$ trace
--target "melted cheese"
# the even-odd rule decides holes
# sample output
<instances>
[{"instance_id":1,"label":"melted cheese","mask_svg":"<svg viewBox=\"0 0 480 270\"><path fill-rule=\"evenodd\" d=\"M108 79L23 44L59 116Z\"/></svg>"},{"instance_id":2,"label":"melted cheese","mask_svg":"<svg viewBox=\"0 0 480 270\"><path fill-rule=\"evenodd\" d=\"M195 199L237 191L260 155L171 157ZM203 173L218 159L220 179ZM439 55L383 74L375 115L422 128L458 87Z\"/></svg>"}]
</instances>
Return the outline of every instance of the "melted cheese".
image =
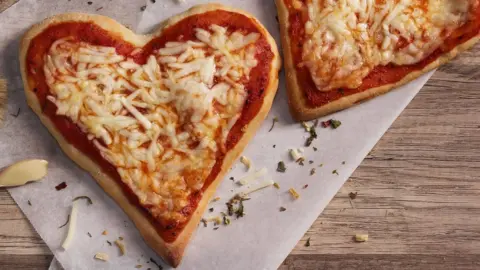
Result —
<instances>
[{"instance_id":1,"label":"melted cheese","mask_svg":"<svg viewBox=\"0 0 480 270\"><path fill-rule=\"evenodd\" d=\"M439 47L452 31L467 21L469 16L469 11L479 1L471 0L308 0L304 6L308 14L308 20L305 24L305 32L307 39L303 46L302 62L309 70L312 78L319 91L327 91L341 87L354 88L360 86L363 80L375 66L392 63L396 65L406 65L418 63Z\"/></svg>"},{"instance_id":2,"label":"melted cheese","mask_svg":"<svg viewBox=\"0 0 480 270\"><path fill-rule=\"evenodd\" d=\"M227 28L213 25L208 29L196 29L196 40L167 42L165 46L152 54L143 65L136 64L131 57L118 55L114 48L96 46L66 38L55 41L45 57L44 71L51 94L46 98L57 106L57 114L68 117L82 129L107 161L116 166L122 181L126 183L155 218L173 219L182 222L187 218L179 212L188 204L188 195L201 189L216 160L217 152L224 150L227 135L241 113L247 94L242 83L247 79L252 68L257 65L255 43L259 37L258 33L229 32Z\"/></svg>"}]
</instances>

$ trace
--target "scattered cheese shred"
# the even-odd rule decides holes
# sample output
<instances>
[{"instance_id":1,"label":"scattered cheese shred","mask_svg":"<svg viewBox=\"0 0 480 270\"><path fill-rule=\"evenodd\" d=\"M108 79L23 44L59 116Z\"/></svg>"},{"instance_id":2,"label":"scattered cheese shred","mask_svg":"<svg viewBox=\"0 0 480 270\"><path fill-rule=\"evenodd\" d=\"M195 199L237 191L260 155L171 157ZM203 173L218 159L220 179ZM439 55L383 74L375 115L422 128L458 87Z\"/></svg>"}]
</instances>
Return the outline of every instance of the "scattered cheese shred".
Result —
<instances>
[{"instance_id":1,"label":"scattered cheese shred","mask_svg":"<svg viewBox=\"0 0 480 270\"><path fill-rule=\"evenodd\" d=\"M115 240L114 242L118 247L120 251L121 255L122 256L126 254L126 248L124 243L119 240Z\"/></svg>"},{"instance_id":2,"label":"scattered cheese shred","mask_svg":"<svg viewBox=\"0 0 480 270\"><path fill-rule=\"evenodd\" d=\"M239 184L244 185L248 184L249 182L254 180L267 174L268 171L265 167L255 172L253 172L240 179L238 182Z\"/></svg>"},{"instance_id":3,"label":"scattered cheese shred","mask_svg":"<svg viewBox=\"0 0 480 270\"><path fill-rule=\"evenodd\" d=\"M214 222L216 224L221 224L222 222L222 218L219 216L213 216L215 217L211 217L204 219L206 222Z\"/></svg>"},{"instance_id":4,"label":"scattered cheese shred","mask_svg":"<svg viewBox=\"0 0 480 270\"><path fill-rule=\"evenodd\" d=\"M298 199L300 196L297 191L293 188L291 188L290 187L289 192L293 197L294 199Z\"/></svg>"},{"instance_id":5,"label":"scattered cheese shred","mask_svg":"<svg viewBox=\"0 0 480 270\"><path fill-rule=\"evenodd\" d=\"M73 201L72 208L70 216L70 220L68 230L67 235L63 243L62 244L62 249L63 247L66 251L67 250L71 243L75 233L77 220L78 204L80 202L76 201Z\"/></svg>"},{"instance_id":6,"label":"scattered cheese shred","mask_svg":"<svg viewBox=\"0 0 480 270\"><path fill-rule=\"evenodd\" d=\"M243 197L254 192L258 191L267 187L272 186L275 184L273 180L269 179L269 180L264 181L257 185L246 190L242 192L241 191L241 196Z\"/></svg>"},{"instance_id":7,"label":"scattered cheese shred","mask_svg":"<svg viewBox=\"0 0 480 270\"><path fill-rule=\"evenodd\" d=\"M105 253L99 252L95 254L94 258L98 260L104 261L108 261L109 259L109 255Z\"/></svg>"},{"instance_id":8,"label":"scattered cheese shred","mask_svg":"<svg viewBox=\"0 0 480 270\"><path fill-rule=\"evenodd\" d=\"M298 159L303 158L303 156L300 151L299 149L290 149L289 151L291 158L295 161L300 160Z\"/></svg>"},{"instance_id":9,"label":"scattered cheese shred","mask_svg":"<svg viewBox=\"0 0 480 270\"><path fill-rule=\"evenodd\" d=\"M252 168L251 163L251 162L247 157L243 156L241 156L240 160L247 168L247 170L250 170Z\"/></svg>"},{"instance_id":10,"label":"scattered cheese shred","mask_svg":"<svg viewBox=\"0 0 480 270\"><path fill-rule=\"evenodd\" d=\"M358 242L364 242L368 241L368 234L356 234L355 237L355 241Z\"/></svg>"}]
</instances>

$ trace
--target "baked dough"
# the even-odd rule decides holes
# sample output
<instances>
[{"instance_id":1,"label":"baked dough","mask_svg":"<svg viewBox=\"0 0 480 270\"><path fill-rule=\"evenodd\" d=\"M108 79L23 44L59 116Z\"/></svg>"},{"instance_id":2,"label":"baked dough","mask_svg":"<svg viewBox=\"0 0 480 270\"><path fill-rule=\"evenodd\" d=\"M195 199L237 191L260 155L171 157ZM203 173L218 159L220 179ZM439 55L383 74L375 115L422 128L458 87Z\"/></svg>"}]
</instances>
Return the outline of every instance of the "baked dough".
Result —
<instances>
[{"instance_id":1,"label":"baked dough","mask_svg":"<svg viewBox=\"0 0 480 270\"><path fill-rule=\"evenodd\" d=\"M217 4L209 4L196 6L181 14L175 16L162 23L157 31L149 35L137 35L116 21L104 16L77 13L70 13L53 16L34 26L26 33L21 42L20 53L21 72L27 101L30 106L57 141L64 152L83 169L89 172L101 187L115 200L132 220L149 246L155 250L165 261L174 267L178 266L182 258L184 250L193 232L197 226L206 207L220 182L233 163L238 157L253 136L266 116L271 107L278 85L278 74L280 67L280 62L276 45L274 40L260 22L251 15L242 11ZM63 22L92 22L113 34L119 35L126 41L141 48L152 39L161 35L163 29L173 25L185 18L215 10L223 10L243 14L254 22L260 32L267 40L274 55L270 64L269 77L269 83L264 95L263 103L259 111L244 129L245 133L234 147L226 153L221 169L215 179L204 192L197 208L186 225L180 233L174 242L166 242L158 233L145 212L137 204L132 204L119 183L103 172L102 168L72 145L68 143L66 139L57 129L50 118L44 115L37 96L32 90L33 82L28 79L26 67L27 52L33 38L52 25Z\"/></svg>"},{"instance_id":2,"label":"baked dough","mask_svg":"<svg viewBox=\"0 0 480 270\"><path fill-rule=\"evenodd\" d=\"M478 35L477 35L463 43L458 45L449 52L439 56L437 59L430 63L420 70L411 72L396 83L388 84L372 88L350 95L343 97L319 107L313 107L308 104L304 91L300 86L297 80L297 72L291 52L292 45L290 39L289 30L290 26L289 21L289 11L284 0L275 0L276 2L280 27L284 61L284 66L286 71L287 93L289 106L292 116L299 121L307 121L342 110L346 109L360 102L386 93L393 89L409 82L451 60L460 53L472 47L480 38Z\"/></svg>"}]
</instances>

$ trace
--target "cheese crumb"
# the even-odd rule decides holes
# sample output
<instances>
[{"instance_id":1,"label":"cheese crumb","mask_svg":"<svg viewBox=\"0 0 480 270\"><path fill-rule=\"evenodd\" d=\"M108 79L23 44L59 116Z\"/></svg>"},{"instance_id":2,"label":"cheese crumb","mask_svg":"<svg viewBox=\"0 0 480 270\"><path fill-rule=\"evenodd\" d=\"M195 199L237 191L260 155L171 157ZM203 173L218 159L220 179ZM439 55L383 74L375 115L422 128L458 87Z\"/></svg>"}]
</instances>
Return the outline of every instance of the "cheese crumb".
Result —
<instances>
[{"instance_id":1,"label":"cheese crumb","mask_svg":"<svg viewBox=\"0 0 480 270\"><path fill-rule=\"evenodd\" d=\"M248 171L252 166L251 167L251 162L247 157L243 156L242 155L240 159L241 163L243 163L247 168Z\"/></svg>"},{"instance_id":2,"label":"cheese crumb","mask_svg":"<svg viewBox=\"0 0 480 270\"><path fill-rule=\"evenodd\" d=\"M126 254L126 248L124 243L118 240L115 240L114 242L119 248L121 255L122 256Z\"/></svg>"},{"instance_id":3,"label":"cheese crumb","mask_svg":"<svg viewBox=\"0 0 480 270\"><path fill-rule=\"evenodd\" d=\"M300 196L294 188L290 188L289 191L289 192L293 197L294 199L298 199Z\"/></svg>"},{"instance_id":4,"label":"cheese crumb","mask_svg":"<svg viewBox=\"0 0 480 270\"><path fill-rule=\"evenodd\" d=\"M105 253L99 252L95 254L94 258L98 260L104 261L108 261L109 259L109 255Z\"/></svg>"},{"instance_id":5,"label":"cheese crumb","mask_svg":"<svg viewBox=\"0 0 480 270\"><path fill-rule=\"evenodd\" d=\"M364 242L368 241L368 234L356 234L355 237L355 241L358 242Z\"/></svg>"}]
</instances>

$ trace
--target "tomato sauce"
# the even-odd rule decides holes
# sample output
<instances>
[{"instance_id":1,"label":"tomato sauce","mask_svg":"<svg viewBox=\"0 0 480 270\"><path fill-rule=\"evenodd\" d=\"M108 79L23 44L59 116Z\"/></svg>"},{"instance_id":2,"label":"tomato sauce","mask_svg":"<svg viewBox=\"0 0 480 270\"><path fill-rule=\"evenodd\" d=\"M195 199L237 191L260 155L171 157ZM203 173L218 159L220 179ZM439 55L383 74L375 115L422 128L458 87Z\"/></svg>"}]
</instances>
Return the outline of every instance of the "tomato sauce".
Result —
<instances>
[{"instance_id":1,"label":"tomato sauce","mask_svg":"<svg viewBox=\"0 0 480 270\"><path fill-rule=\"evenodd\" d=\"M305 37L304 26L309 16L303 11L294 9L292 5L293 0L284 0L289 12L289 22L290 28L288 29L291 43L291 52L296 69L298 85L303 89L308 106L313 107L319 107L346 96L355 94L379 86L396 83L412 72L421 70L440 56L451 51L458 45L463 43L478 35L480 30L480 6L471 11L474 16L466 23L455 31L445 40L443 45L417 64L397 66L399 65L389 64L385 66L377 66L365 77L362 84L357 88L341 88L326 92L318 91L307 67L298 65L302 62L302 50Z\"/></svg>"},{"instance_id":2,"label":"tomato sauce","mask_svg":"<svg viewBox=\"0 0 480 270\"><path fill-rule=\"evenodd\" d=\"M158 232L166 242L173 242L187 223L181 223L171 220L156 220L144 209L152 206L141 207L138 199L129 187L123 183L115 167L104 159L85 133L67 117L56 115L56 105L46 99L50 91L46 83L45 76L43 71L44 59L53 42L61 38L72 36L79 41L87 42L93 45L115 47L117 53L128 57L135 50L135 46L125 41L120 37L103 29L92 22L65 22L50 26L32 40L27 53L26 64L30 89L36 93L44 114L51 119L55 126L68 141L100 166L104 172L117 181L133 204L138 206L144 214L156 227ZM147 58L153 51L162 47L169 41L183 41L195 39L194 28L201 28L208 29L211 24L227 26L229 31L258 32L257 24L249 18L241 14L218 10L188 17L164 30L160 36L153 39L133 58L138 64L144 64ZM243 136L242 127L248 124L257 114L262 106L266 88L268 87L269 81L270 64L274 56L267 39L263 36L256 42L256 58L259 64L250 72L250 80L244 84L249 94L241 116L231 130L227 138L226 151L231 150ZM190 218L202 197L202 192L197 192L190 195L190 203L180 211L185 217ZM206 190L219 173L224 159L224 154L219 154L216 162L202 189Z\"/></svg>"}]
</instances>

